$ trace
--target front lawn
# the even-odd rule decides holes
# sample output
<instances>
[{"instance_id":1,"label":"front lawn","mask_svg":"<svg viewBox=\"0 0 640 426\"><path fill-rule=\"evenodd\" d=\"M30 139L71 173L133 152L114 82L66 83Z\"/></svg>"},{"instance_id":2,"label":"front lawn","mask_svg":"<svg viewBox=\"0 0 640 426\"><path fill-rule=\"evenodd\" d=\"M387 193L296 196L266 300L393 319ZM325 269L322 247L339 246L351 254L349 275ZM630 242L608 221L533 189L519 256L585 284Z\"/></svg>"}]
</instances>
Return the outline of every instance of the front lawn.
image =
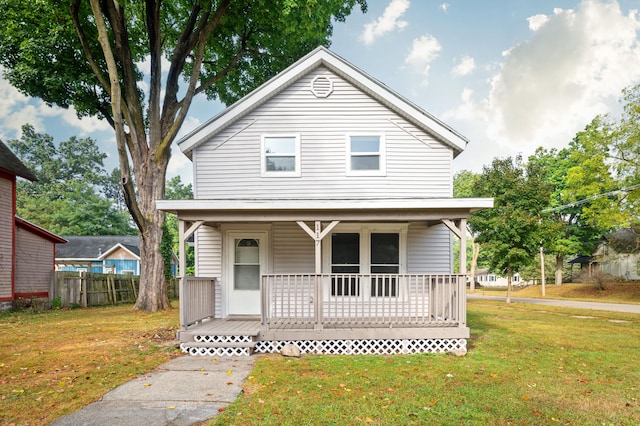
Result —
<instances>
[{"instance_id":1,"label":"front lawn","mask_svg":"<svg viewBox=\"0 0 640 426\"><path fill-rule=\"evenodd\" d=\"M0 317L0 328L2 335L0 342L0 424L33 425L45 424L97 400L108 391L131 379L147 372L177 355L174 340L178 322L178 310L149 314L132 311L132 304L99 308L34 312L3 313Z\"/></svg>"},{"instance_id":2,"label":"front lawn","mask_svg":"<svg viewBox=\"0 0 640 426\"><path fill-rule=\"evenodd\" d=\"M502 302L470 301L468 317L472 335L467 356L460 359L449 355L364 356L305 356L300 359L289 359L273 355L262 357L244 387L244 394L214 421L214 425L349 424L393 425L397 424L546 425L625 425L640 424L640 370L636 361L640 334L640 315L586 311L518 304L507 305Z\"/></svg>"}]
</instances>

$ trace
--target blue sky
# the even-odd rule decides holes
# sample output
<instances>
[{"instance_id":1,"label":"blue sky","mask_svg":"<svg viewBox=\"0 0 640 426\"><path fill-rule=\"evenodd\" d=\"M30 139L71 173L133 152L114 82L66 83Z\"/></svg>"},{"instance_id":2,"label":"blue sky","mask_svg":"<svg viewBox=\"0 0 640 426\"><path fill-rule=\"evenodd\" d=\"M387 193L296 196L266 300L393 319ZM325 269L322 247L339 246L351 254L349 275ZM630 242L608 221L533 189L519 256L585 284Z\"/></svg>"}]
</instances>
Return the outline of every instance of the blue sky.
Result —
<instances>
[{"instance_id":1,"label":"blue sky","mask_svg":"<svg viewBox=\"0 0 640 426\"><path fill-rule=\"evenodd\" d=\"M454 162L455 171L466 169L478 171L495 157L504 157L518 154L531 155L538 146L562 148L598 114L619 115L621 89L640 82L640 1L574 0L450 0L446 1L416 0L369 0L369 11L364 15L357 9L346 21L335 25L331 49L342 57L451 126L471 140L466 150ZM0 79L0 140L18 138L21 125L29 123L60 141L73 135L94 137L109 155L108 170L116 166L115 137L105 122L94 119L77 120L73 111L48 107L38 100L24 97ZM219 112L223 106L203 98L194 103L182 133L186 133ZM168 176L181 175L184 182L191 182L191 163L175 147Z\"/></svg>"}]
</instances>

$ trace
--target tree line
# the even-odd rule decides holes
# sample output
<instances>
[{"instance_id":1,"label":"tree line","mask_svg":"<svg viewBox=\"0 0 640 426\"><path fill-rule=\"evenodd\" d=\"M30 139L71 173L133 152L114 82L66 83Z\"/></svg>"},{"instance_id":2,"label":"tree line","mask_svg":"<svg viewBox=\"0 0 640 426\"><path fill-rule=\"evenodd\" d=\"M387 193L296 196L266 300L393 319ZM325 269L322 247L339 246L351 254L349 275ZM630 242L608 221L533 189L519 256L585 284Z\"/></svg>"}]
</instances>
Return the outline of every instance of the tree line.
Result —
<instances>
[{"instance_id":1,"label":"tree line","mask_svg":"<svg viewBox=\"0 0 640 426\"><path fill-rule=\"evenodd\" d=\"M522 156L496 158L479 173L463 170L454 176L454 197L494 197L494 208L474 213L468 221L472 252L470 270L474 272L478 260L492 271L509 277L509 292L513 273L526 271L534 262L541 247L555 258L555 283L560 284L563 279L563 265L566 256L590 255L604 234L623 227L640 227L640 85L624 89L622 100L624 107L622 115L616 119L609 116L598 116L573 138L565 149L539 149L525 160Z\"/></svg>"}]
</instances>

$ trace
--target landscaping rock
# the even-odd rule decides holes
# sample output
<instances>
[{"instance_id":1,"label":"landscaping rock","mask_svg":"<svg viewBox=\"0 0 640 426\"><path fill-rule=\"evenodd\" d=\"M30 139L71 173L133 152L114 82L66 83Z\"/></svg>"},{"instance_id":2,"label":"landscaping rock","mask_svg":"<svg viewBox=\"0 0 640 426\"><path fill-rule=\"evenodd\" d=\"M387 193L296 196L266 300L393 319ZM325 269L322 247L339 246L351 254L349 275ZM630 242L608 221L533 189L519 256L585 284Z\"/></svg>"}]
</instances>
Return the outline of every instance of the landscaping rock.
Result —
<instances>
[{"instance_id":1,"label":"landscaping rock","mask_svg":"<svg viewBox=\"0 0 640 426\"><path fill-rule=\"evenodd\" d=\"M448 355L452 355L458 357L462 357L466 356L467 351L463 349L455 349L457 350L452 350L447 352Z\"/></svg>"},{"instance_id":2,"label":"landscaping rock","mask_svg":"<svg viewBox=\"0 0 640 426\"><path fill-rule=\"evenodd\" d=\"M289 357L293 357L300 358L301 356L301 352L299 348L296 345L292 344L286 344L282 349L280 352L282 356Z\"/></svg>"}]
</instances>

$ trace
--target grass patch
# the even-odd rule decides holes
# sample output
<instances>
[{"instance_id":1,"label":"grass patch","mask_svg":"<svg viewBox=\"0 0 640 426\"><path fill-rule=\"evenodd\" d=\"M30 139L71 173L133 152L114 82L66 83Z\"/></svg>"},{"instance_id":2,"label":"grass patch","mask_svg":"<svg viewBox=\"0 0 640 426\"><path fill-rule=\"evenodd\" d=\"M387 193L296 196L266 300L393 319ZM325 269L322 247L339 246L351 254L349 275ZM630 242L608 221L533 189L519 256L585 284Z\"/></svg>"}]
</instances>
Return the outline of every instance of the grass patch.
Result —
<instances>
[{"instance_id":1,"label":"grass patch","mask_svg":"<svg viewBox=\"0 0 640 426\"><path fill-rule=\"evenodd\" d=\"M132 311L132 304L99 308L67 310L54 310L38 312L27 311L0 314L0 327L2 334L0 345L0 424L46 424L59 417L97 400L108 391L139 375L146 373L176 355L175 334L178 324L178 310L148 314Z\"/></svg>"},{"instance_id":2,"label":"grass patch","mask_svg":"<svg viewBox=\"0 0 640 426\"><path fill-rule=\"evenodd\" d=\"M591 425L612 424L623 425L640 424L640 371L637 367L637 343L640 338L640 315L589 311L520 304L514 305L481 300L469 302L468 322L472 332L467 356L463 358L431 354L396 356L306 356L298 360L273 355L261 357L244 386L244 394L214 421L213 425L348 424L465 424L522 425L534 424Z\"/></svg>"},{"instance_id":3,"label":"grass patch","mask_svg":"<svg viewBox=\"0 0 640 426\"><path fill-rule=\"evenodd\" d=\"M605 289L598 289L594 283L570 283L559 286L552 284L545 285L545 298L552 299L561 299L600 302L640 304L640 282L634 281L620 282L607 283ZM514 288L513 297L520 298L541 298L541 286L537 285L523 288ZM473 294L492 296L506 296L506 288L488 288L483 287L476 288Z\"/></svg>"}]
</instances>

